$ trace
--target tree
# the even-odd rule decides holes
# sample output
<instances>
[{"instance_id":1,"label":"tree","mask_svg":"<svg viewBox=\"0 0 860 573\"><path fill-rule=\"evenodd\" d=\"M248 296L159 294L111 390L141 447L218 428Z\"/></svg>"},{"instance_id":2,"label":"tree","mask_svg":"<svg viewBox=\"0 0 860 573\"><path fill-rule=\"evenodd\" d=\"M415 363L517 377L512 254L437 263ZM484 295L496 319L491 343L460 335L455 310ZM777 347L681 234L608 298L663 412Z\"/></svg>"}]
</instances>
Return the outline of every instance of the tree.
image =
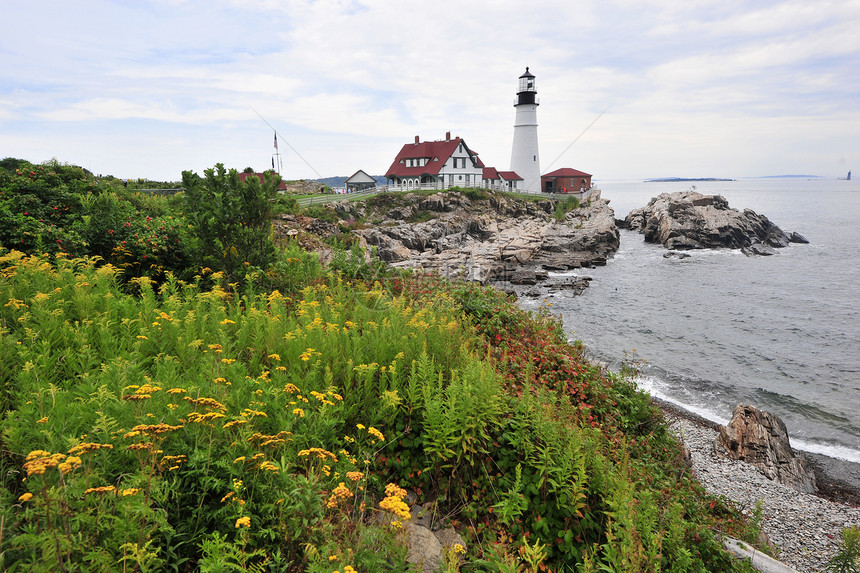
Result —
<instances>
[{"instance_id":1,"label":"tree","mask_svg":"<svg viewBox=\"0 0 860 573\"><path fill-rule=\"evenodd\" d=\"M190 170L182 172L182 180L185 191L185 212L191 224L190 230L197 242L195 248L200 266L224 271L230 280L238 278L240 270L249 265L265 268L275 260L275 247L271 237L271 221L274 202L277 195L280 178L277 174L266 174L263 183L256 177L247 177L243 183L235 169L227 171L220 162L215 168L204 170L205 180Z\"/></svg>"}]
</instances>

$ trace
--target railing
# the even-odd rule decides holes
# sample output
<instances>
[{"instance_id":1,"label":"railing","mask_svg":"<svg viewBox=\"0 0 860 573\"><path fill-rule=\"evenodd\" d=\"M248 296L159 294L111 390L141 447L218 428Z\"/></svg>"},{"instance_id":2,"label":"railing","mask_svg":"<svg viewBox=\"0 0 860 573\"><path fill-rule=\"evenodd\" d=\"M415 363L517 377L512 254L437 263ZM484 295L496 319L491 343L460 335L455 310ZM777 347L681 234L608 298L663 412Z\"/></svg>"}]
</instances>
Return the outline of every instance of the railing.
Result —
<instances>
[{"instance_id":1,"label":"railing","mask_svg":"<svg viewBox=\"0 0 860 573\"><path fill-rule=\"evenodd\" d=\"M377 194L389 192L404 192L426 190L443 190L448 188L439 183L433 184L423 184L418 186L396 185L391 184L378 186L358 191L346 193L332 193L294 196L301 207L330 203L345 200L361 200ZM591 189L577 193L556 193L530 192L525 190L509 189L503 184L498 185L482 186L478 188L504 192L511 192L524 195L534 195L550 200L562 200L567 197L575 197L582 203L588 200L596 193L599 198L599 189Z\"/></svg>"}]
</instances>

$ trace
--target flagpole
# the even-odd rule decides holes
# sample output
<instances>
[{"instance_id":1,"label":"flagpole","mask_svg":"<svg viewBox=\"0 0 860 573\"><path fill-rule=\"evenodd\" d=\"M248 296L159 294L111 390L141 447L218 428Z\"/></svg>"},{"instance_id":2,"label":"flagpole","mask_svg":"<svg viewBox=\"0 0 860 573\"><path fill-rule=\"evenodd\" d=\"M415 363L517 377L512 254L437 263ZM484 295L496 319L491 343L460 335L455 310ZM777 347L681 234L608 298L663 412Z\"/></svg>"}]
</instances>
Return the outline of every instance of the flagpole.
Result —
<instances>
[{"instance_id":1,"label":"flagpole","mask_svg":"<svg viewBox=\"0 0 860 573\"><path fill-rule=\"evenodd\" d=\"M281 155L279 151L277 136L277 132L273 130L274 134L274 142L275 154L274 154L277 158L278 163L277 172L280 176L282 169L282 162ZM274 164L273 167L274 169Z\"/></svg>"}]
</instances>

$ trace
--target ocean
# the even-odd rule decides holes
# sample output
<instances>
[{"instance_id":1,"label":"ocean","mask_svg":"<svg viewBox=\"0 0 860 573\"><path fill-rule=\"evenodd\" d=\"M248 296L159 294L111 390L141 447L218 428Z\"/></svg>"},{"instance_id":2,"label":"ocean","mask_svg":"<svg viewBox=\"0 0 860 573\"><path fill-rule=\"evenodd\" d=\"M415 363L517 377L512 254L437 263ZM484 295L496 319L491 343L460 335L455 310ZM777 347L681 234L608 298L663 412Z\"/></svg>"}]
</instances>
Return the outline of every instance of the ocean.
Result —
<instances>
[{"instance_id":1,"label":"ocean","mask_svg":"<svg viewBox=\"0 0 860 573\"><path fill-rule=\"evenodd\" d=\"M526 308L544 305L561 318L570 338L583 341L592 357L618 369L625 360L639 364L638 385L650 394L724 425L738 403L748 403L779 416L786 423L793 448L852 463L840 464L841 478L860 486L860 408L860 206L860 181L813 178L757 178L720 182L674 182L606 181L595 182L619 219L663 192L685 191L694 185L700 193L724 195L732 208L755 210L788 232L797 231L811 242L778 249L775 256L747 257L737 250L688 251L690 259L663 258L664 247L645 243L641 234L622 230L620 249L606 266L554 275L589 275L593 280L582 296L553 295L522 303Z\"/></svg>"}]
</instances>

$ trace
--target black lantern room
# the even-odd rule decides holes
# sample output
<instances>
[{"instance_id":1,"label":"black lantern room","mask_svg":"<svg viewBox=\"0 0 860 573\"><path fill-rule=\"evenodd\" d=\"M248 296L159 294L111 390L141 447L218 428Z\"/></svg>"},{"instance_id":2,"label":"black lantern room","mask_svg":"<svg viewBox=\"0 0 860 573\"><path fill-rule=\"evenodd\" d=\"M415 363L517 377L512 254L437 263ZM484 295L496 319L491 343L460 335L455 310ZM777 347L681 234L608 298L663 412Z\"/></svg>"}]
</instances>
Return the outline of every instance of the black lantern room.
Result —
<instances>
[{"instance_id":1,"label":"black lantern room","mask_svg":"<svg viewBox=\"0 0 860 573\"><path fill-rule=\"evenodd\" d=\"M535 76L529 72L529 68L527 66L525 73L519 77L519 85L517 95L517 103L514 105L532 104L536 104L536 93Z\"/></svg>"}]
</instances>

